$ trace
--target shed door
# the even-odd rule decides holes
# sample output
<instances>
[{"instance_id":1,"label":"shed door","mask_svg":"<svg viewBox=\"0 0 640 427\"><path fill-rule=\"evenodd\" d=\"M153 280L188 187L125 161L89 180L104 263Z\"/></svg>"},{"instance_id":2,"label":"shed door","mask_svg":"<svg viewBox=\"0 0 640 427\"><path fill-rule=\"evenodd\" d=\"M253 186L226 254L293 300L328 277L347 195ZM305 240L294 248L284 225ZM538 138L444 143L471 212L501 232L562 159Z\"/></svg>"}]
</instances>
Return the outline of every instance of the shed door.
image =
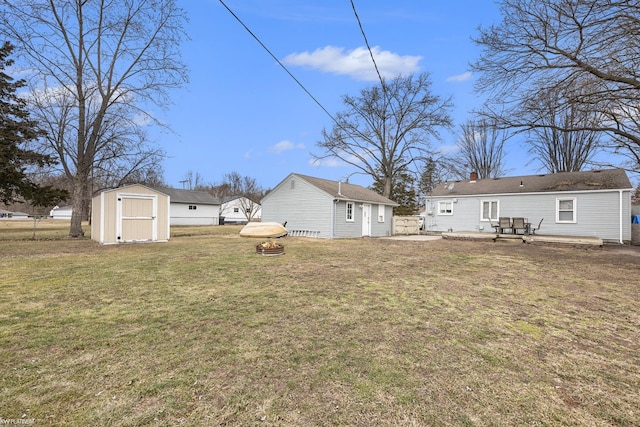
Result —
<instances>
[{"instance_id":1,"label":"shed door","mask_svg":"<svg viewBox=\"0 0 640 427\"><path fill-rule=\"evenodd\" d=\"M132 242L157 241L157 196L153 195L118 195L117 201L118 207L117 230L117 242Z\"/></svg>"},{"instance_id":2,"label":"shed door","mask_svg":"<svg viewBox=\"0 0 640 427\"><path fill-rule=\"evenodd\" d=\"M362 205L362 236L371 236L371 205L369 204L366 204Z\"/></svg>"}]
</instances>

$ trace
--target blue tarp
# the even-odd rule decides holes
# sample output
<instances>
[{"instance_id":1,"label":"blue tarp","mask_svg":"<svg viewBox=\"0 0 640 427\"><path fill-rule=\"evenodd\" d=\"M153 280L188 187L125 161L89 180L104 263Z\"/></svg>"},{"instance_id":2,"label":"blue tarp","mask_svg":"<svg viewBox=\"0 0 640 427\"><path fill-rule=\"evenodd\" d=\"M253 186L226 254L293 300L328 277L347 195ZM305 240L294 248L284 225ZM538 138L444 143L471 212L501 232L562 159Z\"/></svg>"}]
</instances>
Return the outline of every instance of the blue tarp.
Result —
<instances>
[{"instance_id":1,"label":"blue tarp","mask_svg":"<svg viewBox=\"0 0 640 427\"><path fill-rule=\"evenodd\" d=\"M640 215L633 215L632 218L632 224L640 224Z\"/></svg>"}]
</instances>

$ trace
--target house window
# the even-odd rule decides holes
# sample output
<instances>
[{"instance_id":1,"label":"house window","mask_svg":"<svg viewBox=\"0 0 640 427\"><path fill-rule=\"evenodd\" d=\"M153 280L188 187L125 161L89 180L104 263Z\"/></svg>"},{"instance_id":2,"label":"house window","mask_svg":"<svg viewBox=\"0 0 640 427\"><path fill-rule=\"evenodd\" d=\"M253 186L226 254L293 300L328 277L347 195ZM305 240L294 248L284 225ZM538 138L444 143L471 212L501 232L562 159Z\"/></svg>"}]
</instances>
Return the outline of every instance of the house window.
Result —
<instances>
[{"instance_id":1,"label":"house window","mask_svg":"<svg viewBox=\"0 0 640 427\"><path fill-rule=\"evenodd\" d=\"M246 209L245 207L245 212L247 213L251 213L251 208L247 207Z\"/></svg>"},{"instance_id":2,"label":"house window","mask_svg":"<svg viewBox=\"0 0 640 427\"><path fill-rule=\"evenodd\" d=\"M498 201L482 201L482 212L481 221L497 221L499 216L498 207Z\"/></svg>"},{"instance_id":3,"label":"house window","mask_svg":"<svg viewBox=\"0 0 640 427\"><path fill-rule=\"evenodd\" d=\"M352 202L347 202L346 205L346 221L353 222L354 220L354 203Z\"/></svg>"},{"instance_id":4,"label":"house window","mask_svg":"<svg viewBox=\"0 0 640 427\"><path fill-rule=\"evenodd\" d=\"M189 205L188 209L191 210L196 210L197 208L197 206L195 205Z\"/></svg>"},{"instance_id":5,"label":"house window","mask_svg":"<svg viewBox=\"0 0 640 427\"><path fill-rule=\"evenodd\" d=\"M378 222L383 223L385 220L385 206L383 205L378 205Z\"/></svg>"},{"instance_id":6,"label":"house window","mask_svg":"<svg viewBox=\"0 0 640 427\"><path fill-rule=\"evenodd\" d=\"M234 207L233 210L234 213L239 213L239 209L238 207Z\"/></svg>"},{"instance_id":7,"label":"house window","mask_svg":"<svg viewBox=\"0 0 640 427\"><path fill-rule=\"evenodd\" d=\"M453 215L453 202L451 201L439 201L438 204L438 215Z\"/></svg>"},{"instance_id":8,"label":"house window","mask_svg":"<svg viewBox=\"0 0 640 427\"><path fill-rule=\"evenodd\" d=\"M561 223L577 223L577 213L576 198L570 198L560 199L560 198L556 200L556 222Z\"/></svg>"}]
</instances>

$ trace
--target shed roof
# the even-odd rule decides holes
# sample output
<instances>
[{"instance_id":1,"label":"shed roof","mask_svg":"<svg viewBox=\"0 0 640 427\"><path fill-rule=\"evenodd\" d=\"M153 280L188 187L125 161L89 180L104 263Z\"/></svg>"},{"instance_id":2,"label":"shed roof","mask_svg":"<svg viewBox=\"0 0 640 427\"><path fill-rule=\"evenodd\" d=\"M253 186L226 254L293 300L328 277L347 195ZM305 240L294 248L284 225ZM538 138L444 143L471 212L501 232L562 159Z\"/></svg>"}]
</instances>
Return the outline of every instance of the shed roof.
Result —
<instances>
[{"instance_id":1,"label":"shed roof","mask_svg":"<svg viewBox=\"0 0 640 427\"><path fill-rule=\"evenodd\" d=\"M563 172L548 174L482 179L474 181L450 181L441 183L433 190L432 195L438 197L491 194L508 194L548 192L570 192L587 191L631 189L632 185L623 169L609 169L607 170L599 170L576 172Z\"/></svg>"},{"instance_id":2,"label":"shed roof","mask_svg":"<svg viewBox=\"0 0 640 427\"><path fill-rule=\"evenodd\" d=\"M361 186L344 182L335 181L297 174L292 174L306 181L310 184L329 194L336 199L341 200L346 200L362 202L367 202L385 205L395 206L399 206L397 203L373 191Z\"/></svg>"},{"instance_id":3,"label":"shed roof","mask_svg":"<svg viewBox=\"0 0 640 427\"><path fill-rule=\"evenodd\" d=\"M222 203L206 191L198 190L189 190L160 187L155 189L170 196L170 201L173 203L190 203L206 205L218 205Z\"/></svg>"}]
</instances>

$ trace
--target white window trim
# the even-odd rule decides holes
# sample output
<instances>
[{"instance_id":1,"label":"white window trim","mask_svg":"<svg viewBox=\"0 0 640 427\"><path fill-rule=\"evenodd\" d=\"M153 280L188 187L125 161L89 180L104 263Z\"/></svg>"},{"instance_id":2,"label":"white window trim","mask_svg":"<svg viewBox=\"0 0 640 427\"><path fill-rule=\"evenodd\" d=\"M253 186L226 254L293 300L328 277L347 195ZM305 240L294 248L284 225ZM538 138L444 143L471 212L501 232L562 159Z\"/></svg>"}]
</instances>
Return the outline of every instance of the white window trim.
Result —
<instances>
[{"instance_id":1,"label":"white window trim","mask_svg":"<svg viewBox=\"0 0 640 427\"><path fill-rule=\"evenodd\" d=\"M385 206L383 205L378 205L378 222L380 223L384 223L385 221Z\"/></svg>"},{"instance_id":2,"label":"white window trim","mask_svg":"<svg viewBox=\"0 0 640 427\"><path fill-rule=\"evenodd\" d=\"M556 223L567 223L565 224L577 223L577 197L565 197L563 198L556 198ZM572 220L560 220L560 202L563 201L568 201L568 200L572 201L573 208L572 213L573 211Z\"/></svg>"},{"instance_id":3,"label":"white window trim","mask_svg":"<svg viewBox=\"0 0 640 427\"><path fill-rule=\"evenodd\" d=\"M480 203L480 221L490 222L493 221L498 221L499 219L500 204L499 200L492 200L488 199L486 200L481 200ZM483 208L485 203L494 203L495 201L497 208L496 206L495 218L484 218L484 210Z\"/></svg>"},{"instance_id":4,"label":"white window trim","mask_svg":"<svg viewBox=\"0 0 640 427\"><path fill-rule=\"evenodd\" d=\"M355 203L353 202L346 202L345 215L346 221L349 222L354 222L355 220L355 215L354 211L355 207ZM349 206L351 206L351 217L349 217Z\"/></svg>"},{"instance_id":5,"label":"white window trim","mask_svg":"<svg viewBox=\"0 0 640 427\"><path fill-rule=\"evenodd\" d=\"M452 198L451 200L446 200L438 201L438 205L437 214L440 216L452 216L453 214L453 207L454 203ZM442 213L441 204L450 204L451 208L451 212L447 213L447 212Z\"/></svg>"}]
</instances>

